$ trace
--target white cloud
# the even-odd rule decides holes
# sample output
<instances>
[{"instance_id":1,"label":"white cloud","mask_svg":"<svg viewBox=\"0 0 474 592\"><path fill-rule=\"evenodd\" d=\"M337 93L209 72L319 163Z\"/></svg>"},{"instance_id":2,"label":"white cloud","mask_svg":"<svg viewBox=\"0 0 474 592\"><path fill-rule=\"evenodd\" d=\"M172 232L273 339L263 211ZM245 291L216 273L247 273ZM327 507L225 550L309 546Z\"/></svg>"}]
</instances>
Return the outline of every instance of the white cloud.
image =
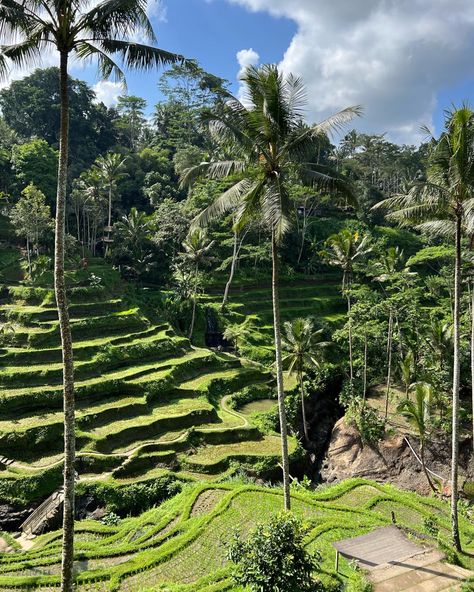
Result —
<instances>
[{"instance_id":1,"label":"white cloud","mask_svg":"<svg viewBox=\"0 0 474 592\"><path fill-rule=\"evenodd\" d=\"M251 48L238 51L236 55L237 61L240 67L237 77L239 81L238 99L245 100L245 86L242 82L241 79L247 67L251 66L255 66L259 64L260 57L258 53Z\"/></svg>"},{"instance_id":2,"label":"white cloud","mask_svg":"<svg viewBox=\"0 0 474 592\"><path fill-rule=\"evenodd\" d=\"M318 120L337 110L350 105L361 104L366 112L364 118L356 123L359 130L379 133L386 132L394 141L415 142L420 139L419 128L420 124L431 124L438 91L474 76L474 1L465 0L330 0L227 0L255 11L265 11L275 16L286 17L295 21L297 30L280 64L285 71L301 75L307 84L309 98L308 119Z\"/></svg>"},{"instance_id":3,"label":"white cloud","mask_svg":"<svg viewBox=\"0 0 474 592\"><path fill-rule=\"evenodd\" d=\"M124 93L124 86L120 83L114 82L107 80L103 80L98 82L94 85L93 89L96 94L97 102L102 102L108 107L114 107L117 103L118 97Z\"/></svg>"},{"instance_id":4,"label":"white cloud","mask_svg":"<svg viewBox=\"0 0 474 592\"><path fill-rule=\"evenodd\" d=\"M147 14L149 18L153 18L161 22L166 22L167 18L167 10L162 0L148 0L147 9Z\"/></svg>"}]
</instances>

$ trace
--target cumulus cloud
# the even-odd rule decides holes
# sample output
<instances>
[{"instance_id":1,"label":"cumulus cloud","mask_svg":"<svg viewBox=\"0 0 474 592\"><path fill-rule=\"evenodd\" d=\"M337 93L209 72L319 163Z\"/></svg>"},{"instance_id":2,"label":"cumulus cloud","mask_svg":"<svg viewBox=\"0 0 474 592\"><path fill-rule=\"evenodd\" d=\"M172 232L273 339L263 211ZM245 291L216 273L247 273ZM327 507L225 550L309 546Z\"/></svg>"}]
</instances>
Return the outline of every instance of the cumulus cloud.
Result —
<instances>
[{"instance_id":1,"label":"cumulus cloud","mask_svg":"<svg viewBox=\"0 0 474 592\"><path fill-rule=\"evenodd\" d=\"M437 93L441 90L474 76L474 2L470 0L359 0L351 2L338 0L227 0L253 11L265 11L273 15L294 20L297 25L297 30L280 63L284 71L301 75L307 84L309 101L308 119L318 120L337 110L350 105L362 104L366 116L356 124L359 130L378 133L387 132L391 139L402 142L416 142L420 140L420 124L431 124Z\"/></svg>"},{"instance_id":2,"label":"cumulus cloud","mask_svg":"<svg viewBox=\"0 0 474 592\"><path fill-rule=\"evenodd\" d=\"M245 86L242 82L241 79L247 67L251 66L255 66L259 64L260 57L258 53L251 48L247 49L243 49L237 52L236 57L240 68L237 77L239 81L239 85L238 96L240 100L245 100Z\"/></svg>"},{"instance_id":3,"label":"cumulus cloud","mask_svg":"<svg viewBox=\"0 0 474 592\"><path fill-rule=\"evenodd\" d=\"M116 105L119 96L124 93L124 86L120 83L114 82L107 80L103 80L94 85L93 89L96 95L97 102L102 102L108 107L112 107Z\"/></svg>"}]
</instances>

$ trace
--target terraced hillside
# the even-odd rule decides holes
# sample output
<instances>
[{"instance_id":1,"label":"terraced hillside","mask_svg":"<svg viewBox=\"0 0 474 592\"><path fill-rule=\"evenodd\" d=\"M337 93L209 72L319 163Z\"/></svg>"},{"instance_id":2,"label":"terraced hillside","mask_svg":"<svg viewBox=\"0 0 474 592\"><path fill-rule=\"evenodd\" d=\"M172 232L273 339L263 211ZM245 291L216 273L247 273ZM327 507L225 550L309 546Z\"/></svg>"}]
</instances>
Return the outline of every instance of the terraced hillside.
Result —
<instances>
[{"instance_id":1,"label":"terraced hillside","mask_svg":"<svg viewBox=\"0 0 474 592\"><path fill-rule=\"evenodd\" d=\"M344 321L346 306L340 292L340 278L335 274L331 276L326 276L321 279L312 279L298 278L281 282L280 293L280 299L281 317L283 322L298 317L312 316L321 322L330 325L338 325ZM227 313L231 322L240 323L250 316L252 322L252 333L243 351L254 359L271 358L271 345L273 338L273 319L271 287L268 279L260 285L236 280L231 288ZM223 287L211 286L203 298L204 305L208 304L219 310L222 301Z\"/></svg>"},{"instance_id":2,"label":"terraced hillside","mask_svg":"<svg viewBox=\"0 0 474 592\"><path fill-rule=\"evenodd\" d=\"M96 284L72 282L70 290L70 310L74 343L77 406L78 471L81 479L111 479L119 481L149 478L170 470L184 477L221 476L238 463L254 464L263 461L276 466L280 446L278 434L261 432L244 413L232 409L231 397L246 385L270 392L269 375L258 365L241 361L233 356L191 346L187 339L176 334L168 324L150 321L127 294L118 279L112 291ZM58 325L51 288L30 288L20 285L6 285L2 290L1 314L4 322L4 346L0 353L0 481L0 497L25 502L53 491L61 482L62 454L62 377ZM99 277L112 271L95 266L89 267L88 274Z\"/></svg>"},{"instance_id":3,"label":"terraced hillside","mask_svg":"<svg viewBox=\"0 0 474 592\"><path fill-rule=\"evenodd\" d=\"M84 521L77 524L76 575L80 592L165 590L172 592L215 592L223 590L243 591L232 582L230 565L226 558L226 546L236 530L246 535L257 523L267 520L283 506L281 490L233 483L219 485L207 484L188 486L174 498L136 518L123 519L117 526L106 526L96 521ZM323 560L320 577L333 592L355 576L353 565L342 559L338 574L334 566L335 552L331 542L360 534L391 523L393 511L398 525L423 546L436 547L449 537L449 507L445 502L398 491L392 487L356 479L316 493L299 490L292 493L292 510L309 524L310 530L307 540L308 550L321 552ZM43 592L55 590L59 582L61 532L57 531L38 537L29 551L19 551L0 555L0 591L40 586ZM460 520L463 543L467 552L457 558L466 568L473 568L474 526L463 514ZM471 589L467 583L465 590Z\"/></svg>"}]
</instances>

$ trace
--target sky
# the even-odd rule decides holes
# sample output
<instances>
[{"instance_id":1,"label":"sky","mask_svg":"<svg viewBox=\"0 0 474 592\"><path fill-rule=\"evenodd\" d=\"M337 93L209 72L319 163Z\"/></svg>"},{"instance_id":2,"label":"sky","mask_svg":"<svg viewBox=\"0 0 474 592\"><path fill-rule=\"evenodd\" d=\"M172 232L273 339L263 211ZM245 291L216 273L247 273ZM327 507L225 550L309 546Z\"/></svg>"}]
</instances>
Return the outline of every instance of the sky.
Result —
<instances>
[{"instance_id":1,"label":"sky","mask_svg":"<svg viewBox=\"0 0 474 592\"><path fill-rule=\"evenodd\" d=\"M307 120L314 123L349 105L362 105L365 114L351 126L362 132L382 134L399 143L418 143L424 138L419 126L428 125L436 134L442 130L444 109L466 100L474 107L474 0L297 0L152 0L149 11L161 47L197 60L205 70L229 80L236 94L242 91L238 79L239 72L248 64L278 63L284 72L292 72L304 78L308 91ZM127 74L129 94L141 95L148 101L150 110L160 97L157 89L158 73ZM94 85L99 99L112 105L123 89L110 82L97 82L93 68L75 64L70 74ZM55 62L52 57L45 60L45 66ZM27 72L15 72L12 77L19 77Z\"/></svg>"}]
</instances>

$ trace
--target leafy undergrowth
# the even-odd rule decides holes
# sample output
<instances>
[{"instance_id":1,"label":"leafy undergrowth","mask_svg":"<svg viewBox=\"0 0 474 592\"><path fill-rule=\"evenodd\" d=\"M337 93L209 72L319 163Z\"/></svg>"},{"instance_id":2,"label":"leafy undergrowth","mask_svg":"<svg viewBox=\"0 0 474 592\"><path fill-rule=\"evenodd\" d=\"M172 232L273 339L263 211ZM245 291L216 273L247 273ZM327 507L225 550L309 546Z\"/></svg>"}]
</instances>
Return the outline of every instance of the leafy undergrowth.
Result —
<instances>
[{"instance_id":1,"label":"leafy undergrowth","mask_svg":"<svg viewBox=\"0 0 474 592\"><path fill-rule=\"evenodd\" d=\"M222 484L189 485L175 497L136 518L126 518L113 527L90 521L77 523L76 566L77 589L81 591L122 591L135 592L147 590L200 591L241 590L232 583L232 567L226 559L226 548L237 530L244 537L258 523L266 521L283 507L281 489L257 487L233 480ZM308 524L311 529L305 543L309 551L319 550L323 558L322 571L316 575L326 584L328 590L340 590L354 571L352 565L342 560L339 574L334 573L335 552L331 543L340 539L358 535L391 523L391 511L395 512L396 522L422 544L445 547L449 536L449 505L444 502L358 479L354 479L315 493L297 489L292 495L292 510ZM43 591L55 589L59 581L60 531L38 537L31 551L0 555L0 591L40 586ZM465 516L460 518L463 545L472 551L474 544L474 527ZM467 554L450 558L472 569L473 559Z\"/></svg>"}]
</instances>

